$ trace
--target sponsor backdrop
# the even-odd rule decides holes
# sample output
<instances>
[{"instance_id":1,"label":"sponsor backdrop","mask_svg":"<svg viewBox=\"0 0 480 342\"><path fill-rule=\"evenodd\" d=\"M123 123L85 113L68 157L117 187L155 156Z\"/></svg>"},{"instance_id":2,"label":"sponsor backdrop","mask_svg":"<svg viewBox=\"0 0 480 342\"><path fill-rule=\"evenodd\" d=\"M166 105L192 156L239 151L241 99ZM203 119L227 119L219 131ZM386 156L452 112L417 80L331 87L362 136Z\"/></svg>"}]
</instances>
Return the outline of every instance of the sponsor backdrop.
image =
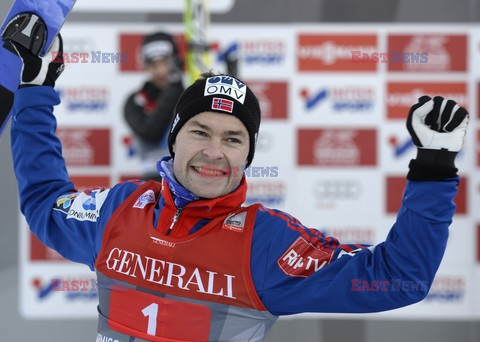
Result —
<instances>
[{"instance_id":1,"label":"sponsor backdrop","mask_svg":"<svg viewBox=\"0 0 480 342\"><path fill-rule=\"evenodd\" d=\"M467 26L443 26L306 25L212 25L211 32L214 66L217 71L225 70L223 57L226 51L239 56L239 75L259 96L263 118L255 159L247 174L249 185L247 204L257 202L292 213L304 224L336 237L343 243L360 243L375 244L384 240L400 206L408 163L415 155L415 148L405 128L405 121L409 108L423 94L439 95L454 99L470 110L471 121L464 151L457 157L463 178L456 201L458 210L451 228L451 237L444 259L430 293L423 303L386 313L366 315L370 317L461 319L480 316L480 296L476 285L480 280L480 139L479 111L480 103L480 64L473 62L480 60L480 29ZM142 69L139 51L142 35L157 30L167 30L175 34L183 53L185 49L181 25L125 25L114 28L100 25L67 24L63 30L65 51L68 55L66 71L57 83L62 102L56 109L59 126L57 134L63 143L63 151L73 181L79 189L108 188L121 181L139 177L139 164L130 132L123 119L122 109L127 95L141 86L146 76ZM71 263L41 244L22 220L21 255L21 308L24 316L32 318L57 318L96 317L97 293L95 274L85 266ZM57 205L69 209L71 200L65 195ZM351 315L319 315L323 317L366 317ZM92 219L86 215L76 219Z\"/></svg>"}]
</instances>

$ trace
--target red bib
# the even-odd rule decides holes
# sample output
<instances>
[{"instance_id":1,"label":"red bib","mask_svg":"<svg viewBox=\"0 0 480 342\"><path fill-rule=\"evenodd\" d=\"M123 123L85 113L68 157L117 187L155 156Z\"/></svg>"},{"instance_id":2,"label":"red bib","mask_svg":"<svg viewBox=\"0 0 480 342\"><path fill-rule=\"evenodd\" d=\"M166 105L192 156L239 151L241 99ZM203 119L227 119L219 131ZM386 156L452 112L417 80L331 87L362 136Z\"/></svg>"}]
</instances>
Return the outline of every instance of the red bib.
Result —
<instances>
[{"instance_id":1,"label":"red bib","mask_svg":"<svg viewBox=\"0 0 480 342\"><path fill-rule=\"evenodd\" d=\"M250 272L250 251L257 206L241 207L229 213L218 216L194 233L183 237L173 237L160 232L154 228L154 208L159 198L163 193L165 199L165 189L161 192L161 184L150 181L140 187L122 203L112 216L105 230L101 247L95 266L98 272L111 279L122 281L144 290L142 291L115 287L109 290L110 300L108 317L110 326L115 330L123 333L156 341L152 336L174 336L179 339L192 340L203 340L208 337L210 310L207 306L186 301L182 302L161 297L169 295L208 302L212 302L264 311L266 310L256 293ZM202 208L186 206L176 219L172 227L172 233L177 228L189 230L193 227L183 227L194 223L188 217L197 215ZM172 209L164 206L159 220L167 220L164 212ZM169 222L159 222L158 227L172 226L171 217ZM148 335L138 334L142 331Z\"/></svg>"}]
</instances>

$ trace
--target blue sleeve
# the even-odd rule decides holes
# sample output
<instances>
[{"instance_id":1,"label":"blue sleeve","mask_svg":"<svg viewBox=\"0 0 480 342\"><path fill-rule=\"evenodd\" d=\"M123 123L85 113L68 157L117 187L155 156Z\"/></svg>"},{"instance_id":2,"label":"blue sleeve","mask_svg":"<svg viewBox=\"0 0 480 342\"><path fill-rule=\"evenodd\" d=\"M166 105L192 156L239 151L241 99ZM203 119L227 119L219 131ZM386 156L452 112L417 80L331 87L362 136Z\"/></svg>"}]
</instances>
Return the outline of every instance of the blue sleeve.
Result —
<instances>
[{"instance_id":1,"label":"blue sleeve","mask_svg":"<svg viewBox=\"0 0 480 342\"><path fill-rule=\"evenodd\" d=\"M375 246L357 245L342 245L334 238L322 236L319 231L302 226L298 220L282 212L264 208L258 211L252 246L251 265L252 277L259 297L269 312L275 315L285 315L306 312L354 313L378 312L397 308L418 302L426 296L442 259L448 239L448 229L455 211L453 199L457 192L458 178L445 181L433 182L408 182L397 218L385 241Z\"/></svg>"},{"instance_id":2,"label":"blue sleeve","mask_svg":"<svg viewBox=\"0 0 480 342\"><path fill-rule=\"evenodd\" d=\"M35 86L16 90L14 101L14 114L11 130L11 140L15 174L17 178L20 197L20 207L33 233L47 246L55 250L64 257L73 261L86 264L92 269L100 246L104 229L109 217L117 207L138 185L131 183L120 184L112 189L95 189L78 193L70 181L61 151L61 143L54 133L56 129L56 122L53 112L53 106L60 103L59 97L53 88L48 86Z\"/></svg>"}]
</instances>

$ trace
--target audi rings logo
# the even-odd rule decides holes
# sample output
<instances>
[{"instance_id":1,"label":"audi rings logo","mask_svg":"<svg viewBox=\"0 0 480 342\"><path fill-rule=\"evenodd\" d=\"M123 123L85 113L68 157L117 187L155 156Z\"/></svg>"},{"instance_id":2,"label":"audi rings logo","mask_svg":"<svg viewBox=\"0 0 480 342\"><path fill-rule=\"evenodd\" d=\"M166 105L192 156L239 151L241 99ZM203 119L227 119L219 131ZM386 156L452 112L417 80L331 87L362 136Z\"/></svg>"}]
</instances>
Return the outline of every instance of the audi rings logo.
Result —
<instances>
[{"instance_id":1,"label":"audi rings logo","mask_svg":"<svg viewBox=\"0 0 480 342\"><path fill-rule=\"evenodd\" d=\"M361 194L362 190L362 185L358 180L354 179L324 179L316 181L313 185L313 194L316 199L321 200L354 200L359 198Z\"/></svg>"}]
</instances>

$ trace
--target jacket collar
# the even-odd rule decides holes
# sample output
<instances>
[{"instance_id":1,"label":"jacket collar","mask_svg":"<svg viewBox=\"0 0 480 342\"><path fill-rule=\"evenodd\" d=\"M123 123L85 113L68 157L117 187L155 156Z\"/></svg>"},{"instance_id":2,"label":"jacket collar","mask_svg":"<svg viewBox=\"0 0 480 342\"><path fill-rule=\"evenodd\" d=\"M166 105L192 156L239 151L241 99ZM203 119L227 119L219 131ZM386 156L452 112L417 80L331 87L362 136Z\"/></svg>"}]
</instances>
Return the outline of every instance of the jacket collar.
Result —
<instances>
[{"instance_id":1,"label":"jacket collar","mask_svg":"<svg viewBox=\"0 0 480 342\"><path fill-rule=\"evenodd\" d=\"M211 219L231 212L238 209L245 202L247 189L246 177L244 176L241 181L240 185L232 192L223 196L210 199L201 199L190 202L183 207L182 211L188 209L191 215L203 218L209 218ZM161 194L165 201L166 206L173 210L178 210L174 202L172 194L166 179L162 179L162 185Z\"/></svg>"}]
</instances>

